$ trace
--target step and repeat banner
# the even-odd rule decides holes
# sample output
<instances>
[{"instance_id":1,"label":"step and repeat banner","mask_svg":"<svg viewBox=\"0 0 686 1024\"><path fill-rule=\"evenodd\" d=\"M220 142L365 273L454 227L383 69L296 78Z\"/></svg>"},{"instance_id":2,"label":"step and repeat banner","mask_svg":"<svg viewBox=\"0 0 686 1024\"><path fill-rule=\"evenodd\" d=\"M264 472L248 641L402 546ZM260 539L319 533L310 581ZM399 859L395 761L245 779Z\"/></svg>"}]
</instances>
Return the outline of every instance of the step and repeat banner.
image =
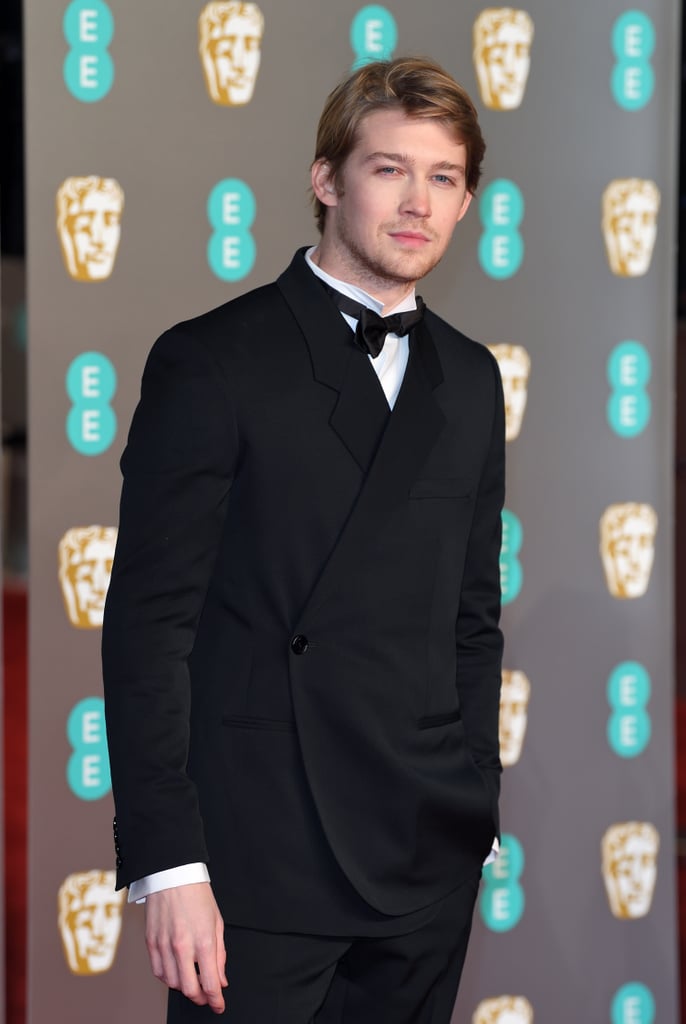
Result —
<instances>
[{"instance_id":1,"label":"step and repeat banner","mask_svg":"<svg viewBox=\"0 0 686 1024\"><path fill-rule=\"evenodd\" d=\"M213 0L26 0L30 405L31 665L29 1023L163 1020L164 992L148 973L141 910L113 891L112 811L100 678L100 629L116 533L120 457L148 349L164 328L278 276L296 247L317 240L307 192L316 123L327 92L359 62L408 53L432 55L469 89L480 108L488 149L482 188L443 262L420 290L433 309L493 350L501 368L507 401L508 473L501 567L506 642L501 711L503 852L485 872L466 971L454 1018L460 1024L673 1024L677 1019L673 759L673 308L678 0L529 2L525 9L443 0L396 0L391 4Z\"/></svg>"}]
</instances>

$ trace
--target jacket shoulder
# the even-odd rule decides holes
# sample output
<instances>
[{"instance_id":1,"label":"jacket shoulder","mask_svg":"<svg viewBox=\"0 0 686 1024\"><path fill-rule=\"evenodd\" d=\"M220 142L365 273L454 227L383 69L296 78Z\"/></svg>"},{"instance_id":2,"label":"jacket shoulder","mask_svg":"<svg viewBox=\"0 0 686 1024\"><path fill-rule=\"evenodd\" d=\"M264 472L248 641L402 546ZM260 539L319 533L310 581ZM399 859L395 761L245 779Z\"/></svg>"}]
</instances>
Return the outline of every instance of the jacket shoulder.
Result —
<instances>
[{"instance_id":1,"label":"jacket shoulder","mask_svg":"<svg viewBox=\"0 0 686 1024\"><path fill-rule=\"evenodd\" d=\"M486 345L469 337L454 327L431 310L427 309L425 316L427 326L438 351L442 362L447 361L450 365L454 360L463 370L468 366L472 366L480 372L487 371L490 375L497 366L495 358Z\"/></svg>"},{"instance_id":2,"label":"jacket shoulder","mask_svg":"<svg viewBox=\"0 0 686 1024\"><path fill-rule=\"evenodd\" d=\"M229 337L244 334L252 335L260 326L281 318L287 308L276 284L272 282L249 291L214 308L199 315L180 322L172 327L168 331L194 336L207 344L226 343Z\"/></svg>"}]
</instances>

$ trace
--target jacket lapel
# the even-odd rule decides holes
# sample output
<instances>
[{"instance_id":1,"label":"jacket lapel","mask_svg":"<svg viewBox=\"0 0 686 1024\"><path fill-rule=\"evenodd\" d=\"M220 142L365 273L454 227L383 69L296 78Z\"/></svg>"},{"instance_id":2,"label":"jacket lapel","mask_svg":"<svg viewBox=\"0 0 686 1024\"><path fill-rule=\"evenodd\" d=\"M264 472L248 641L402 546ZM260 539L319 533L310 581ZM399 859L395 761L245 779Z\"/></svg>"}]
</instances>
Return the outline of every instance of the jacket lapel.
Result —
<instances>
[{"instance_id":1,"label":"jacket lapel","mask_svg":"<svg viewBox=\"0 0 686 1024\"><path fill-rule=\"evenodd\" d=\"M410 356L400 392L366 479L343 532L324 569L303 611L308 621L336 587L339 572L348 576L355 571L355 565L367 559L375 541L376 527L384 524L398 504L408 500L409 490L441 433L446 421L433 393L444 378L439 357L426 326L422 323L412 332Z\"/></svg>"},{"instance_id":2,"label":"jacket lapel","mask_svg":"<svg viewBox=\"0 0 686 1024\"><path fill-rule=\"evenodd\" d=\"M354 344L352 332L324 289L306 264L303 249L297 252L291 264L279 278L277 284L303 332L311 357L314 377L318 382L339 392L339 396L329 423L364 473L368 471L389 418L390 410L381 386L367 356Z\"/></svg>"}]
</instances>

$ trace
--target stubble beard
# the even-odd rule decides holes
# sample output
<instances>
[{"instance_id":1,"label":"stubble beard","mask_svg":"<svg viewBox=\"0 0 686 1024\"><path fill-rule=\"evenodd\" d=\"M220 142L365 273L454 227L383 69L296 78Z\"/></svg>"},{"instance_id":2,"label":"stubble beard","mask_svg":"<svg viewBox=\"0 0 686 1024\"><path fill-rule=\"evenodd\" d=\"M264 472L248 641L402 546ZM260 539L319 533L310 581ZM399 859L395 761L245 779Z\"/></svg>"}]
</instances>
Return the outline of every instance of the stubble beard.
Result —
<instances>
[{"instance_id":1,"label":"stubble beard","mask_svg":"<svg viewBox=\"0 0 686 1024\"><path fill-rule=\"evenodd\" d=\"M345 217L339 217L337 228L340 254L346 263L349 274L367 286L366 290L383 289L391 286L412 285L422 279L438 264L444 253L433 250L429 255L411 251L383 254L381 243L377 253L362 249L348 229ZM387 238L390 230L399 230L399 226L389 225L378 228L378 238ZM427 234L426 228L403 225L404 230L419 230Z\"/></svg>"}]
</instances>

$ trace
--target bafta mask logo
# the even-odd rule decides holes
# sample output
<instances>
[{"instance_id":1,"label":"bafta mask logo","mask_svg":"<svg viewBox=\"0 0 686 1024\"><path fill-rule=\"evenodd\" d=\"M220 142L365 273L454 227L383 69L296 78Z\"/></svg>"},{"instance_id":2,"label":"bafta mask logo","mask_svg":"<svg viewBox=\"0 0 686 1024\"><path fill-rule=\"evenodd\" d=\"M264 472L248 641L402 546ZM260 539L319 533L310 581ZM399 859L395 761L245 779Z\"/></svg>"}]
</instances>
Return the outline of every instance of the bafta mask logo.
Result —
<instances>
[{"instance_id":1,"label":"bafta mask logo","mask_svg":"<svg viewBox=\"0 0 686 1024\"><path fill-rule=\"evenodd\" d=\"M602 872L611 912L618 919L636 919L646 916L650 910L657 877L657 858L659 847L659 834L652 824L644 822L628 822L612 825L605 833L602 839Z\"/></svg>"},{"instance_id":2,"label":"bafta mask logo","mask_svg":"<svg viewBox=\"0 0 686 1024\"><path fill-rule=\"evenodd\" d=\"M534 34L534 23L527 12L509 7L484 9L475 20L473 31L473 57L481 96L485 105L491 109L507 111L517 108L522 103L530 68L530 52Z\"/></svg>"},{"instance_id":3,"label":"bafta mask logo","mask_svg":"<svg viewBox=\"0 0 686 1024\"><path fill-rule=\"evenodd\" d=\"M523 671L503 669L500 700L499 737L501 761L504 766L511 766L518 762L521 755L528 719L528 707L530 695L530 683Z\"/></svg>"},{"instance_id":4,"label":"bafta mask logo","mask_svg":"<svg viewBox=\"0 0 686 1024\"><path fill-rule=\"evenodd\" d=\"M61 885L58 892L58 924L65 956L69 969L76 975L92 975L105 972L112 967L121 931L124 891L115 892L115 872L108 870L92 870L70 874Z\"/></svg>"},{"instance_id":5,"label":"bafta mask logo","mask_svg":"<svg viewBox=\"0 0 686 1024\"><path fill-rule=\"evenodd\" d=\"M236 0L212 0L202 10L199 17L199 47L206 86L211 99L217 104L224 106L236 106L246 104L252 99L261 59L261 44L264 28L264 17L256 3Z\"/></svg>"},{"instance_id":6,"label":"bafta mask logo","mask_svg":"<svg viewBox=\"0 0 686 1024\"><path fill-rule=\"evenodd\" d=\"M660 203L660 193L655 183L649 180L632 178L614 180L605 189L602 199L602 229L610 268L614 274L623 277L637 277L645 274L649 269L657 234L657 219Z\"/></svg>"},{"instance_id":7,"label":"bafta mask logo","mask_svg":"<svg viewBox=\"0 0 686 1024\"><path fill-rule=\"evenodd\" d=\"M600 553L608 588L613 597L624 599L636 598L644 595L648 587L654 559L655 538L657 527L657 516L651 505L635 502L609 505L600 519Z\"/></svg>"},{"instance_id":8,"label":"bafta mask logo","mask_svg":"<svg viewBox=\"0 0 686 1024\"><path fill-rule=\"evenodd\" d=\"M534 1019L532 1006L526 997L506 995L481 1002L473 1015L472 1024L533 1024Z\"/></svg>"},{"instance_id":9,"label":"bafta mask logo","mask_svg":"<svg viewBox=\"0 0 686 1024\"><path fill-rule=\"evenodd\" d=\"M520 433L527 401L530 369L530 358L527 352L522 346L510 344L496 344L488 346L498 363L503 384L506 418L506 441L516 440Z\"/></svg>"},{"instance_id":10,"label":"bafta mask logo","mask_svg":"<svg viewBox=\"0 0 686 1024\"><path fill-rule=\"evenodd\" d=\"M57 213L57 229L66 268L73 279L86 282L102 281L108 278L112 272L120 239L124 194L122 188L115 179L89 176L67 178L58 189L56 201Z\"/></svg>"},{"instance_id":11,"label":"bafta mask logo","mask_svg":"<svg viewBox=\"0 0 686 1024\"><path fill-rule=\"evenodd\" d=\"M111 574L117 531L114 527L91 526L70 528L59 541L59 578L66 610L71 624L78 628L94 629L102 626L105 600Z\"/></svg>"}]
</instances>

